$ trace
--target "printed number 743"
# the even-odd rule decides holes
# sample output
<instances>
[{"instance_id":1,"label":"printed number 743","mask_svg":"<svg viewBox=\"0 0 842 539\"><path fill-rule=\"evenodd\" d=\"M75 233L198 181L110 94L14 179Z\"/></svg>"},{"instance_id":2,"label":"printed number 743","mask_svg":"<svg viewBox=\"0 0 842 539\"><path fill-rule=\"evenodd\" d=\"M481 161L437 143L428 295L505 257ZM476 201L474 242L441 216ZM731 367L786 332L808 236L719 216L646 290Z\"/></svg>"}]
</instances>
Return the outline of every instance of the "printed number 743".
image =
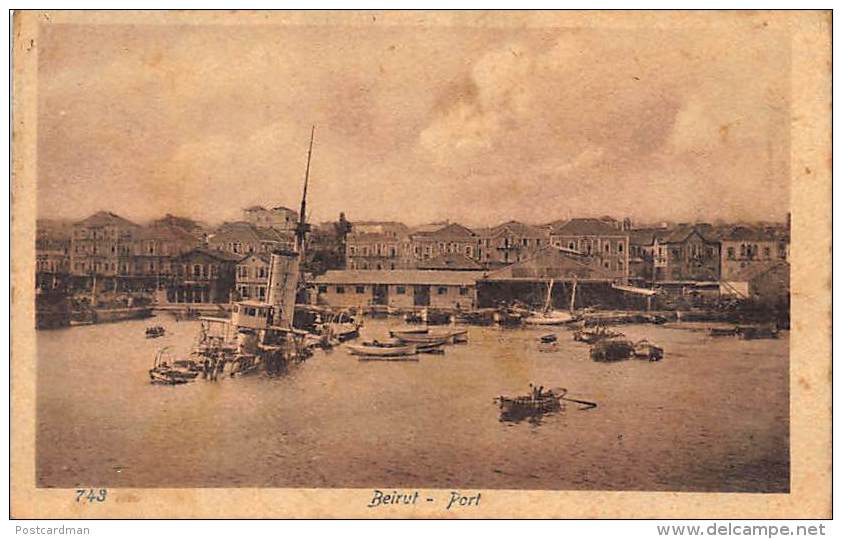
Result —
<instances>
[{"instance_id":1,"label":"printed number 743","mask_svg":"<svg viewBox=\"0 0 842 539\"><path fill-rule=\"evenodd\" d=\"M76 489L77 496L76 497L76 502L82 502L86 500L91 503L96 502L105 502L107 495L107 489Z\"/></svg>"}]
</instances>

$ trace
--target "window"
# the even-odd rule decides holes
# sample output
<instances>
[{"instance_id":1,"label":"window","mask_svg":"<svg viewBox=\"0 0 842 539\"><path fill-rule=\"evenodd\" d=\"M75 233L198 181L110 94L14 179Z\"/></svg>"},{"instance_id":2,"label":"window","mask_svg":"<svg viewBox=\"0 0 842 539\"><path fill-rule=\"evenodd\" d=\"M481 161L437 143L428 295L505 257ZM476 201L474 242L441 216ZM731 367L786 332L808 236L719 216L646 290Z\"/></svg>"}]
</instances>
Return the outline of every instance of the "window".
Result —
<instances>
[{"instance_id":1,"label":"window","mask_svg":"<svg viewBox=\"0 0 842 539\"><path fill-rule=\"evenodd\" d=\"M606 241L604 246L604 250L606 253L610 252L610 242Z\"/></svg>"},{"instance_id":2,"label":"window","mask_svg":"<svg viewBox=\"0 0 842 539\"><path fill-rule=\"evenodd\" d=\"M246 307L245 310L245 314L248 316L256 316L257 313L255 308L251 307Z\"/></svg>"},{"instance_id":3,"label":"window","mask_svg":"<svg viewBox=\"0 0 842 539\"><path fill-rule=\"evenodd\" d=\"M258 291L259 299L261 300L265 300L266 294L266 287L264 286L260 286L259 288L258 286Z\"/></svg>"},{"instance_id":4,"label":"window","mask_svg":"<svg viewBox=\"0 0 842 539\"><path fill-rule=\"evenodd\" d=\"M357 294L364 294L365 292L365 287L363 286L356 286L355 290Z\"/></svg>"},{"instance_id":5,"label":"window","mask_svg":"<svg viewBox=\"0 0 842 539\"><path fill-rule=\"evenodd\" d=\"M766 258L770 258L771 253L771 249L768 247L764 247L763 251L764 253L764 257Z\"/></svg>"},{"instance_id":6,"label":"window","mask_svg":"<svg viewBox=\"0 0 842 539\"><path fill-rule=\"evenodd\" d=\"M624 249L624 244L623 242L619 242L617 246L617 251L620 253L622 253Z\"/></svg>"},{"instance_id":7,"label":"window","mask_svg":"<svg viewBox=\"0 0 842 539\"><path fill-rule=\"evenodd\" d=\"M523 238L522 240L522 244L523 246L527 246L529 245L529 241L528 238Z\"/></svg>"},{"instance_id":8,"label":"window","mask_svg":"<svg viewBox=\"0 0 842 539\"><path fill-rule=\"evenodd\" d=\"M447 292L447 287L438 287L437 290L438 295L445 295Z\"/></svg>"},{"instance_id":9,"label":"window","mask_svg":"<svg viewBox=\"0 0 842 539\"><path fill-rule=\"evenodd\" d=\"M339 294L344 294L345 292L345 290L343 286L337 286L336 289L336 293Z\"/></svg>"},{"instance_id":10,"label":"window","mask_svg":"<svg viewBox=\"0 0 842 539\"><path fill-rule=\"evenodd\" d=\"M202 266L198 264L194 264L193 267L193 276L196 277L201 277L202 271Z\"/></svg>"},{"instance_id":11,"label":"window","mask_svg":"<svg viewBox=\"0 0 842 539\"><path fill-rule=\"evenodd\" d=\"M356 247L351 245L349 249L350 255L355 255L356 253Z\"/></svg>"},{"instance_id":12,"label":"window","mask_svg":"<svg viewBox=\"0 0 842 539\"><path fill-rule=\"evenodd\" d=\"M460 287L459 290L459 294L463 296L468 295L468 288L466 287Z\"/></svg>"},{"instance_id":13,"label":"window","mask_svg":"<svg viewBox=\"0 0 842 539\"><path fill-rule=\"evenodd\" d=\"M327 293L327 286L321 285L319 285L318 288L318 293Z\"/></svg>"},{"instance_id":14,"label":"window","mask_svg":"<svg viewBox=\"0 0 842 539\"><path fill-rule=\"evenodd\" d=\"M728 247L727 250L727 258L731 260L733 260L735 257L735 251L734 247Z\"/></svg>"},{"instance_id":15,"label":"window","mask_svg":"<svg viewBox=\"0 0 842 539\"><path fill-rule=\"evenodd\" d=\"M571 241L568 244L568 248L572 250L576 250L575 242Z\"/></svg>"},{"instance_id":16,"label":"window","mask_svg":"<svg viewBox=\"0 0 842 539\"><path fill-rule=\"evenodd\" d=\"M608 269L610 266L610 265L609 261L604 261L603 264L604 268Z\"/></svg>"},{"instance_id":17,"label":"window","mask_svg":"<svg viewBox=\"0 0 842 539\"><path fill-rule=\"evenodd\" d=\"M397 286L396 289L396 294L404 294L406 293L406 289L405 286Z\"/></svg>"}]
</instances>

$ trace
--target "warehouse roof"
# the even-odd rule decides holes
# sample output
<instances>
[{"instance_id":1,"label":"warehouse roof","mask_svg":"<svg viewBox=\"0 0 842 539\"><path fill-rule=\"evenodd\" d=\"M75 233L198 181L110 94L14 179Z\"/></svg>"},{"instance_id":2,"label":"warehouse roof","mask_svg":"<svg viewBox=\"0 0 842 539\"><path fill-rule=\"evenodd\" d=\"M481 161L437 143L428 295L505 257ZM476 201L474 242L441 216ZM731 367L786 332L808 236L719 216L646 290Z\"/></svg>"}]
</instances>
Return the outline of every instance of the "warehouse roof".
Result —
<instances>
[{"instance_id":1,"label":"warehouse roof","mask_svg":"<svg viewBox=\"0 0 842 539\"><path fill-rule=\"evenodd\" d=\"M375 284L398 285L437 285L470 286L475 284L477 280L483 278L484 272L480 271L417 270L330 270L315 279L316 284L340 284L354 285Z\"/></svg>"}]
</instances>

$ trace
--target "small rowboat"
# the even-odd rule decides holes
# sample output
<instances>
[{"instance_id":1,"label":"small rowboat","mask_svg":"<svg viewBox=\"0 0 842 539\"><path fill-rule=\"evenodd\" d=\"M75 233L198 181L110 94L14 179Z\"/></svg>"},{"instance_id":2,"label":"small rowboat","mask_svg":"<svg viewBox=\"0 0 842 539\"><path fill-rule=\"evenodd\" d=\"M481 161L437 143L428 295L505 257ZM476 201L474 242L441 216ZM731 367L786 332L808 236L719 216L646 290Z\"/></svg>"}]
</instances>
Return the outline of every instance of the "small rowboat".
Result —
<instances>
[{"instance_id":1,"label":"small rowboat","mask_svg":"<svg viewBox=\"0 0 842 539\"><path fill-rule=\"evenodd\" d=\"M395 337L397 333L406 334L426 334L429 332L429 328L425 326L419 326L415 327L409 326L406 326L398 328L389 331L390 336Z\"/></svg>"},{"instance_id":2,"label":"small rowboat","mask_svg":"<svg viewBox=\"0 0 842 539\"><path fill-rule=\"evenodd\" d=\"M370 345L346 345L351 354L360 356L377 357L401 357L414 355L418 352L415 345L394 346Z\"/></svg>"},{"instance_id":3,"label":"small rowboat","mask_svg":"<svg viewBox=\"0 0 842 539\"><path fill-rule=\"evenodd\" d=\"M463 342L466 340L467 330L459 330L457 331L451 331L431 333L421 334L417 333L391 332L393 336L401 341L408 343L423 344L444 344L448 342Z\"/></svg>"},{"instance_id":4,"label":"small rowboat","mask_svg":"<svg viewBox=\"0 0 842 539\"><path fill-rule=\"evenodd\" d=\"M442 346L447 343L443 338L441 341L426 343L418 343L415 345L417 353L443 353ZM406 346L407 343L397 338L390 338L390 339L383 341L378 340L368 341L361 343L365 346L371 346L391 348Z\"/></svg>"},{"instance_id":5,"label":"small rowboat","mask_svg":"<svg viewBox=\"0 0 842 539\"><path fill-rule=\"evenodd\" d=\"M635 345L631 341L623 339L605 339L599 341L591 348L590 355L592 360L600 362L615 361L630 359L634 353Z\"/></svg>"},{"instance_id":6,"label":"small rowboat","mask_svg":"<svg viewBox=\"0 0 842 539\"><path fill-rule=\"evenodd\" d=\"M553 390L538 392L533 390L531 394L522 396L512 397L500 396L494 399L499 404L500 412L500 419L504 421L519 421L528 417L539 416L561 410L563 406L561 400L566 393L566 390L558 395Z\"/></svg>"}]
</instances>

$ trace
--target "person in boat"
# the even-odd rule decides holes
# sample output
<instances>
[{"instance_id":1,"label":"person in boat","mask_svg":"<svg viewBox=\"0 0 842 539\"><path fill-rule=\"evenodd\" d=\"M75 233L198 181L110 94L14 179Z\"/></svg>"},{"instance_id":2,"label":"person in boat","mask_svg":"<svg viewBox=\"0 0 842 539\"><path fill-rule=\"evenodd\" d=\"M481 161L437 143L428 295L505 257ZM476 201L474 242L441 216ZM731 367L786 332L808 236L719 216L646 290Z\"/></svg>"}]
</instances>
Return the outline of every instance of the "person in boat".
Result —
<instances>
[{"instance_id":1,"label":"person in boat","mask_svg":"<svg viewBox=\"0 0 842 539\"><path fill-rule=\"evenodd\" d=\"M210 362L208 358L206 357L205 356L202 362L202 377L203 379L207 379L209 375Z\"/></svg>"}]
</instances>

